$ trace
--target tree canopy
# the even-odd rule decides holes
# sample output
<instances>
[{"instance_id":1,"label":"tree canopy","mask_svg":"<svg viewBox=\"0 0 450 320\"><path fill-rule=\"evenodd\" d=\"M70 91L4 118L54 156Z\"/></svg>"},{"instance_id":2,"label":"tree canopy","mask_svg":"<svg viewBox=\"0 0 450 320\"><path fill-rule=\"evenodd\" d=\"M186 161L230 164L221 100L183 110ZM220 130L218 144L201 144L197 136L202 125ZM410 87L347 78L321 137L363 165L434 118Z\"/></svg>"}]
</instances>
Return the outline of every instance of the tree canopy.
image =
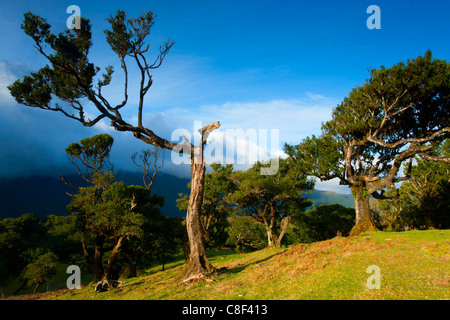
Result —
<instances>
[{"instance_id":1,"label":"tree canopy","mask_svg":"<svg viewBox=\"0 0 450 320\"><path fill-rule=\"evenodd\" d=\"M305 175L297 171L295 167L289 165L285 159L279 158L279 169L277 173L273 175L260 175L262 163L258 162L251 168L244 172L240 171L233 173L229 178L236 184L236 188L234 192L226 196L226 201L234 204L237 211L250 216L266 228L269 246L280 246L282 238L286 231L290 215L296 210L301 210L309 206L312 202L308 199L302 196L303 192L313 190L314 182Z\"/></svg>"},{"instance_id":2,"label":"tree canopy","mask_svg":"<svg viewBox=\"0 0 450 320\"><path fill-rule=\"evenodd\" d=\"M296 164L307 174L326 180L337 178L341 183L350 187L355 197L356 223L351 234L357 234L363 231L375 229L370 216L369 203L370 196L383 198L385 188L393 187L397 183L409 179L409 173L403 177L398 175L401 165L417 156L423 159L450 163L450 158L437 156L434 152L444 139L450 137L450 65L444 60L439 60L432 57L431 51L427 51L425 55L399 63L390 68L370 69L370 76L363 85L353 89L340 105L334 108L331 120L323 124L321 137L312 136L305 139L296 146L285 145L285 150Z\"/></svg>"},{"instance_id":3,"label":"tree canopy","mask_svg":"<svg viewBox=\"0 0 450 320\"><path fill-rule=\"evenodd\" d=\"M110 126L118 131L132 132L135 137L148 144L180 153L188 154L191 159L191 171L192 183L191 200L188 206L188 221L186 225L189 237L191 261L187 264L186 276L212 271L213 267L207 260L201 237L197 236L200 232L200 217L205 167L203 149L209 134L221 125L218 121L199 129L201 140L197 147L189 141L182 143L171 142L159 136L150 128L145 127L143 123L144 98L153 84L152 70L160 67L164 59L174 44L170 39L160 46L155 58L149 56L150 45L147 38L154 23L155 15L150 10L138 17L130 17L122 10L118 10L115 15L108 18L110 28L104 31L107 42L119 60L124 77L123 88L123 100L114 102L107 98L101 90L110 84L114 71L113 66L106 66L103 73L99 75L101 68L89 61L89 54L92 43L91 25L89 20L80 17L80 27L62 32L57 35L51 32L51 27L44 18L29 12L25 13L21 27L27 35L31 37L37 50L49 63L36 72L33 72L7 87L18 103L28 106L61 113L87 127L91 127L103 120L110 121ZM137 80L139 90L136 123L123 118L121 112L128 102L128 89L130 85L128 70L129 59L138 67L140 75Z\"/></svg>"}]
</instances>

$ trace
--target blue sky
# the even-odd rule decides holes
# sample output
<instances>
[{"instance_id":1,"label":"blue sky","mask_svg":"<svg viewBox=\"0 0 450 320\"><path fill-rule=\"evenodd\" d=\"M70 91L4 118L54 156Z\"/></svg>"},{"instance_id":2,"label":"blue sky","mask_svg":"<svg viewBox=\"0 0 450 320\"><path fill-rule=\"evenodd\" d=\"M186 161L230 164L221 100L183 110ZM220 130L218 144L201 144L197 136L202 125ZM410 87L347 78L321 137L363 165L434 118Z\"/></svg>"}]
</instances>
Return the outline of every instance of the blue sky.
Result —
<instances>
[{"instance_id":1,"label":"blue sky","mask_svg":"<svg viewBox=\"0 0 450 320\"><path fill-rule=\"evenodd\" d=\"M106 43L102 30L108 27L105 18L121 8L134 17L151 9L157 16L150 39L151 49L156 49L169 37L177 42L160 68L154 72L154 83L146 98L144 123L163 137L169 137L174 129L183 128L192 131L194 121L201 121L205 124L219 120L222 124L218 137L228 129L279 129L280 150L285 142L297 143L306 136L320 133L320 123L330 119L331 111L354 87L363 83L368 76L367 69L371 67L390 66L402 60L417 57L430 48L437 59L450 58L449 20L450 4L449 0L409 1L354 0L326 1L276 1L272 0L238 1L205 0L201 1L27 1L18 0L0 4L0 111L0 176L14 176L67 170L68 163L63 150L69 143L102 132L108 132L114 136L113 159L118 169L132 169L130 154L146 146L127 134L112 132L104 122L93 128L86 128L58 114L17 105L9 96L6 86L31 71L36 71L46 63L37 53L31 41L20 28L24 12L29 11L46 18L56 33L66 29L67 7L73 4L80 6L82 16L90 19L93 26L93 44L90 60L100 67L115 66L116 73L110 88L105 92L111 101L119 101L122 97L121 76L118 61ZM371 4L381 8L381 29L369 30L365 24L370 15L366 11ZM131 122L136 116L136 97L130 96L126 115ZM167 161L166 172L188 175L188 168L172 165ZM334 182L318 183L317 188L346 192Z\"/></svg>"}]
</instances>

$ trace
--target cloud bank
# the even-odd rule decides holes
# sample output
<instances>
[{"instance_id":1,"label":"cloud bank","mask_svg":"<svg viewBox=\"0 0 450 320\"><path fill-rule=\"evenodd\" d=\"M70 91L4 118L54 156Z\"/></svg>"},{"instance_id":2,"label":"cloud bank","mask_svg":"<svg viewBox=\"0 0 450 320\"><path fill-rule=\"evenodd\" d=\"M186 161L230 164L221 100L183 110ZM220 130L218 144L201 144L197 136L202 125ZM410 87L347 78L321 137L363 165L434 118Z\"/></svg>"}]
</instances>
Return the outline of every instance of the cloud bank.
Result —
<instances>
[{"instance_id":1,"label":"cloud bank","mask_svg":"<svg viewBox=\"0 0 450 320\"><path fill-rule=\"evenodd\" d=\"M197 128L219 120L222 126L212 133L205 151L206 158L210 163L221 159L226 163L235 163L236 169L247 169L255 160L266 160L272 157L285 156L283 149L284 143L298 143L309 134L319 134L322 122L331 118L331 111L338 101L322 95L309 92L298 99L280 99L265 101L228 101L221 104L207 104L188 108L174 107L161 111L150 111L144 114L144 125L159 135L170 140L175 130L183 130L190 133L194 144L198 140ZM64 149L72 142L104 132L111 134L115 140L110 159L115 165L116 170L136 170L130 159L132 153L148 147L128 133L114 131L107 123L102 121L92 128L86 128L56 112L50 112L19 105L12 99L6 86L30 71L19 63L0 62L0 111L3 116L0 120L0 176L6 177L25 176L33 174L63 173L73 171L65 155ZM185 177L189 176L189 164L175 164L171 152L166 152L164 172ZM316 187L325 190L346 192L334 182L318 183ZM161 90L157 100L162 101L171 90ZM136 116L127 112L127 120L132 123L136 123ZM171 89L176 90L176 84L171 83ZM179 137L175 137L175 142L181 142Z\"/></svg>"}]
</instances>

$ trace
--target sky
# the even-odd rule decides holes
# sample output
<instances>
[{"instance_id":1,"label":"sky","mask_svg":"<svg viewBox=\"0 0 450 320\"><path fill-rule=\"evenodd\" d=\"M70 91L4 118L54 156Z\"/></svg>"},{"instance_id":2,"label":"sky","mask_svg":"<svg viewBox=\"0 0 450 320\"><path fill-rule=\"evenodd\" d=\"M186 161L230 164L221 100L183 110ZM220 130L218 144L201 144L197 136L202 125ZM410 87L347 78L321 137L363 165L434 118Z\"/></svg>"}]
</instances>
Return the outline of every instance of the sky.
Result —
<instances>
[{"instance_id":1,"label":"sky","mask_svg":"<svg viewBox=\"0 0 450 320\"><path fill-rule=\"evenodd\" d=\"M24 13L30 11L47 19L55 33L64 32L70 14L66 10L71 4L80 7L82 17L90 19L93 33L93 45L90 52L90 61L103 68L111 64L116 69L111 85L103 91L109 102L118 103L123 99L123 81L119 61L107 44L103 32L109 26L105 18L121 9L134 17L150 10L157 15L150 37L150 57L154 57L160 45L170 38L175 44L159 69L153 71L153 84L145 99L144 112L144 125L166 139L177 142L181 139L177 132L193 132L198 126L220 121L222 126L211 135L211 146L224 142L235 147L235 161L244 153L268 158L283 155L283 143L296 144L307 136L320 134L322 123L331 119L332 109L342 101L354 87L362 85L368 77L369 68L389 67L401 61L419 56L431 49L434 57L447 60L450 56L450 0L408 1L389 0L291 1L260 0L144 1L29 1L17 0L0 3L0 177L17 177L35 174L59 174L73 171L63 150L71 143L101 133L110 133L115 139L111 160L119 170L135 170L129 156L147 146L127 133L113 131L104 121L91 128L86 128L59 113L30 108L16 103L5 86L46 65L45 59L38 54L31 39L20 29ZM124 118L136 124L138 75L136 69L130 68L131 83L128 103L124 109ZM188 165L178 165L170 153L166 152L164 172L189 177ZM380 29L369 29L367 23L374 12L366 12L370 4L380 8ZM348 187L339 186L337 181L317 182L316 189L348 193ZM251 133L256 133L257 139L251 139Z\"/></svg>"}]
</instances>

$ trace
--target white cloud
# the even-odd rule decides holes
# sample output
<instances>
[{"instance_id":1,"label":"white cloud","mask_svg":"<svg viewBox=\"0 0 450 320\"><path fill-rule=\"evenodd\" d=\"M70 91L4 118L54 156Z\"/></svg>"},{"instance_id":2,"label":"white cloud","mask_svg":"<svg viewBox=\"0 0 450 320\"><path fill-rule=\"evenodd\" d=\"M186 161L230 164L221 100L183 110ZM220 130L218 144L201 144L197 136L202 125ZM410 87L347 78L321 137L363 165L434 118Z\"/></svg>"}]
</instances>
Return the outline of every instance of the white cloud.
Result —
<instances>
[{"instance_id":1,"label":"white cloud","mask_svg":"<svg viewBox=\"0 0 450 320\"><path fill-rule=\"evenodd\" d=\"M187 76L195 70L202 59L192 60L179 70L172 68L161 73L161 88L151 88L160 95L150 95L151 99L147 100L144 116L144 125L163 138L170 139L171 133L178 128L183 128L190 132L194 132L194 121L201 121L201 127L216 121L221 121L221 127L212 133L209 140L210 145L205 148L207 162L211 163L221 157L225 163L234 163L237 169L246 169L257 160L262 161L279 156L286 157L282 150L285 142L298 143L305 137L313 133L319 133L322 122L330 119L332 108L337 104L337 100L317 93L308 92L298 99L276 99L264 101L229 101L219 104L202 104L206 100L198 99L198 107L192 107L196 99L191 98L189 109L178 106L166 109L158 107L159 112L155 112L152 102L159 106L163 100L168 98L169 92L175 92L175 102L186 96L191 97L188 93L195 83L206 82L212 77L217 81L217 75L210 75L206 72L198 74L192 80ZM101 121L92 129L84 128L79 124L64 117L60 114L36 110L32 112L23 106L18 106L10 96L6 87L25 72L22 65L11 65L0 61L0 101L3 108L11 109L7 120L3 118L3 122L26 125L32 135L20 134L21 139L19 143L21 148L40 149L39 153L58 155L58 162L65 159L63 150L67 143L102 132L112 134L116 142L112 152L112 157L117 169L127 169L134 168L129 159L132 152L149 147L129 134L115 132L106 121ZM181 175L189 176L189 166L175 164L170 160L171 152L166 152L165 172ZM136 113L137 109L130 95L128 110L124 115L125 119L133 124L137 124ZM121 90L112 90L112 100L121 101L123 92ZM177 75L181 76L175 81L167 81ZM9 125L12 134L17 130ZM29 136L38 144L31 144ZM17 170L25 170L21 165ZM60 135L53 134L60 131ZM13 135L19 137L18 132Z\"/></svg>"},{"instance_id":2,"label":"white cloud","mask_svg":"<svg viewBox=\"0 0 450 320\"><path fill-rule=\"evenodd\" d=\"M173 138L172 142L183 142L182 133L193 143L197 144L199 140L197 129L216 121L221 121L221 127L213 132L208 139L208 144L205 148L205 157L207 162L233 163L238 170L247 169L256 161L263 161L280 156L286 157L283 148L285 142L292 143L298 143L307 136L313 133L319 134L322 122L328 120L331 116L331 110L336 104L335 100L318 94L308 93L304 98L295 100L275 100L259 102L229 102L219 105L206 105L193 109L172 108L164 112L149 113L144 116L144 123L153 128L158 128L158 132L165 133L172 128L173 133L177 129L182 129ZM171 162L188 164L189 160L187 156L180 160L180 155L172 155L176 159ZM170 138L171 134L163 137Z\"/></svg>"},{"instance_id":3,"label":"white cloud","mask_svg":"<svg viewBox=\"0 0 450 320\"><path fill-rule=\"evenodd\" d=\"M337 177L333 179L327 181L323 181L317 180L315 184L315 189L319 190L328 191L332 191L337 193L346 194L350 194L351 192L350 188L348 186L339 184L340 181Z\"/></svg>"},{"instance_id":4,"label":"white cloud","mask_svg":"<svg viewBox=\"0 0 450 320\"><path fill-rule=\"evenodd\" d=\"M14 103L14 100L9 91L7 87L8 86L14 82L17 78L14 74L11 69L11 67L8 63L4 61L0 61L0 106L4 111L8 105L9 106Z\"/></svg>"},{"instance_id":5,"label":"white cloud","mask_svg":"<svg viewBox=\"0 0 450 320\"><path fill-rule=\"evenodd\" d=\"M283 155L282 149L284 142L296 143L312 133L320 133L321 123L331 118L331 110L337 102L333 99L318 95L308 94L305 98L296 100L275 100L263 102L229 102L219 105L205 105L194 109L186 110L175 108L159 113L160 122L168 123L168 119L172 120L171 123L190 132L194 132L194 122L200 122L203 126L219 120L222 126L211 134L209 141L227 141L230 147L235 147L240 150L248 149L253 154L259 156L270 147L272 156ZM278 146L272 146L270 141L272 133L276 131L279 135ZM265 132L266 137L260 134ZM256 134L255 138L250 133Z\"/></svg>"}]
</instances>

